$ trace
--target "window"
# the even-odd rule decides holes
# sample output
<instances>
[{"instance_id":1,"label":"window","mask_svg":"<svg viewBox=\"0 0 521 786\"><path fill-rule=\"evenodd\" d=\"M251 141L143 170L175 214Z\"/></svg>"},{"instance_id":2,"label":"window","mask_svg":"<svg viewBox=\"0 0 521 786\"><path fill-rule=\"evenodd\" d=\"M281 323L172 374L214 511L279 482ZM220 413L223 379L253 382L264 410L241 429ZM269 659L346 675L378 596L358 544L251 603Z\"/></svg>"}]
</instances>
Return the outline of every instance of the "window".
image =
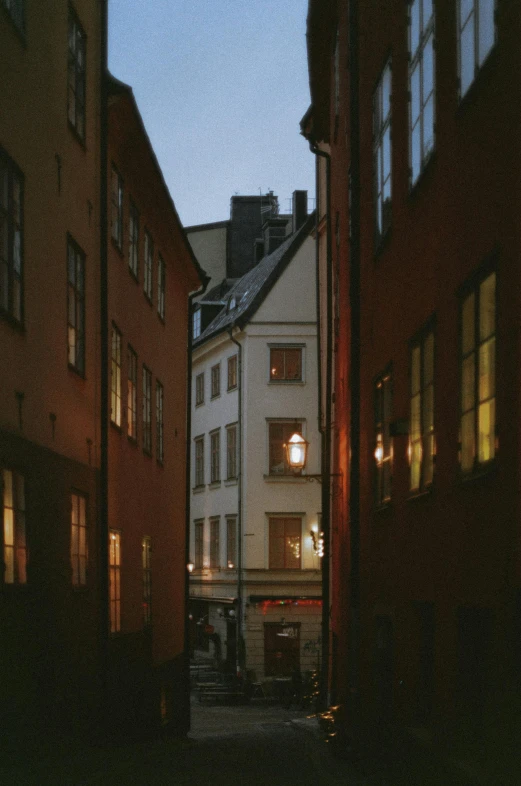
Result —
<instances>
[{"instance_id":1,"label":"window","mask_svg":"<svg viewBox=\"0 0 521 786\"><path fill-rule=\"evenodd\" d=\"M220 481L220 429L210 434L211 452L211 473L210 482L212 483Z\"/></svg>"},{"instance_id":2,"label":"window","mask_svg":"<svg viewBox=\"0 0 521 786\"><path fill-rule=\"evenodd\" d=\"M23 475L8 469L3 469L1 474L3 491L2 503L4 580L5 584L25 584L27 580L26 574L27 556L25 517L25 484Z\"/></svg>"},{"instance_id":3,"label":"window","mask_svg":"<svg viewBox=\"0 0 521 786\"><path fill-rule=\"evenodd\" d=\"M68 290L68 301L67 305L68 315L68 362L70 367L82 374L85 370L85 255L76 243L69 236L67 244Z\"/></svg>"},{"instance_id":4,"label":"window","mask_svg":"<svg viewBox=\"0 0 521 786\"><path fill-rule=\"evenodd\" d=\"M152 237L149 232L145 230L144 239L144 292L147 298L151 301L152 299L152 286L153 264L153 251L154 253Z\"/></svg>"},{"instance_id":5,"label":"window","mask_svg":"<svg viewBox=\"0 0 521 786\"><path fill-rule=\"evenodd\" d=\"M227 568L232 569L236 567L237 551L237 521L236 517L227 517Z\"/></svg>"},{"instance_id":6,"label":"window","mask_svg":"<svg viewBox=\"0 0 521 786\"><path fill-rule=\"evenodd\" d=\"M284 446L295 431L302 434L302 422L293 420L291 421L275 421L269 422L269 475L293 475L292 471L287 462L285 452Z\"/></svg>"},{"instance_id":7,"label":"window","mask_svg":"<svg viewBox=\"0 0 521 786\"><path fill-rule=\"evenodd\" d=\"M195 521L194 527L195 531L195 554L194 565L195 569L203 569L204 549L204 520Z\"/></svg>"},{"instance_id":8,"label":"window","mask_svg":"<svg viewBox=\"0 0 521 786\"><path fill-rule=\"evenodd\" d=\"M129 270L137 280L139 267L139 224L140 218L139 213L133 201L131 199L129 205L129 248L128 252Z\"/></svg>"},{"instance_id":9,"label":"window","mask_svg":"<svg viewBox=\"0 0 521 786\"><path fill-rule=\"evenodd\" d=\"M493 272L476 280L464 295L461 306L461 398L460 459L462 471L466 473L472 472L493 459L496 452L495 425L495 347L496 313L496 274Z\"/></svg>"},{"instance_id":10,"label":"window","mask_svg":"<svg viewBox=\"0 0 521 786\"><path fill-rule=\"evenodd\" d=\"M143 393L143 450L148 453L151 453L152 447L152 438L151 434L152 422L152 413L151 409L152 405L152 373L147 367L143 365L142 375Z\"/></svg>"},{"instance_id":11,"label":"window","mask_svg":"<svg viewBox=\"0 0 521 786\"><path fill-rule=\"evenodd\" d=\"M88 554L87 537L86 508L86 496L74 491L71 495L71 552L72 584L76 587L86 586L86 574Z\"/></svg>"},{"instance_id":12,"label":"window","mask_svg":"<svg viewBox=\"0 0 521 786\"><path fill-rule=\"evenodd\" d=\"M81 140L85 140L85 100L86 78L86 36L73 9L69 5L68 26L68 117L69 123Z\"/></svg>"},{"instance_id":13,"label":"window","mask_svg":"<svg viewBox=\"0 0 521 786\"><path fill-rule=\"evenodd\" d=\"M391 173L392 169L391 154L391 61L387 61L377 85L373 98L373 149L374 171L375 223L375 230L376 242L380 241L390 227L391 221Z\"/></svg>"},{"instance_id":14,"label":"window","mask_svg":"<svg viewBox=\"0 0 521 786\"><path fill-rule=\"evenodd\" d=\"M114 323L112 327L111 354L111 420L114 425L121 427L122 406L121 395L121 345L122 341L121 334Z\"/></svg>"},{"instance_id":15,"label":"window","mask_svg":"<svg viewBox=\"0 0 521 786\"><path fill-rule=\"evenodd\" d=\"M127 356L128 376L127 401L127 433L129 438L137 441L137 355L129 344L128 346Z\"/></svg>"},{"instance_id":16,"label":"window","mask_svg":"<svg viewBox=\"0 0 521 786\"><path fill-rule=\"evenodd\" d=\"M123 181L116 167L112 164L111 183L111 236L118 249L122 250L123 226Z\"/></svg>"},{"instance_id":17,"label":"window","mask_svg":"<svg viewBox=\"0 0 521 786\"><path fill-rule=\"evenodd\" d=\"M391 492L392 448L392 439L390 433L392 394L392 379L390 370L377 379L375 383L375 455L376 467L375 500L377 504L382 504L390 500Z\"/></svg>"},{"instance_id":18,"label":"window","mask_svg":"<svg viewBox=\"0 0 521 786\"><path fill-rule=\"evenodd\" d=\"M192 318L192 338L195 339L199 337L201 333L201 308L197 308L193 313Z\"/></svg>"},{"instance_id":19,"label":"window","mask_svg":"<svg viewBox=\"0 0 521 786\"><path fill-rule=\"evenodd\" d=\"M110 608L110 632L113 634L121 631L121 536L120 532L110 529L109 532L109 586Z\"/></svg>"},{"instance_id":20,"label":"window","mask_svg":"<svg viewBox=\"0 0 521 786\"><path fill-rule=\"evenodd\" d=\"M226 431L227 433L227 479L235 479L237 476L237 425L232 425L227 427Z\"/></svg>"},{"instance_id":21,"label":"window","mask_svg":"<svg viewBox=\"0 0 521 786\"><path fill-rule=\"evenodd\" d=\"M465 95L495 43L495 0L459 0L458 7L459 74L460 90L461 97Z\"/></svg>"},{"instance_id":22,"label":"window","mask_svg":"<svg viewBox=\"0 0 521 786\"><path fill-rule=\"evenodd\" d=\"M199 487L204 485L204 436L194 439L195 447L195 486Z\"/></svg>"},{"instance_id":23,"label":"window","mask_svg":"<svg viewBox=\"0 0 521 786\"><path fill-rule=\"evenodd\" d=\"M0 311L20 323L23 319L23 176L14 163L0 146Z\"/></svg>"},{"instance_id":24,"label":"window","mask_svg":"<svg viewBox=\"0 0 521 786\"><path fill-rule=\"evenodd\" d=\"M204 371L196 376L195 383L195 402L196 406L200 405L204 403Z\"/></svg>"},{"instance_id":25,"label":"window","mask_svg":"<svg viewBox=\"0 0 521 786\"><path fill-rule=\"evenodd\" d=\"M302 347L270 347L270 381L283 382L289 382L302 381Z\"/></svg>"},{"instance_id":26,"label":"window","mask_svg":"<svg viewBox=\"0 0 521 786\"><path fill-rule=\"evenodd\" d=\"M156 379L156 458L158 462L163 463L164 457L164 431L163 416L164 394L164 389L162 384Z\"/></svg>"},{"instance_id":27,"label":"window","mask_svg":"<svg viewBox=\"0 0 521 786\"><path fill-rule=\"evenodd\" d=\"M13 23L20 33L25 34L25 0L2 0L2 5L11 19Z\"/></svg>"},{"instance_id":28,"label":"window","mask_svg":"<svg viewBox=\"0 0 521 786\"><path fill-rule=\"evenodd\" d=\"M410 427L409 446L410 476L410 491L423 490L431 484L433 479L435 448L434 427L434 334L432 328L428 328L412 343L411 350Z\"/></svg>"},{"instance_id":29,"label":"window","mask_svg":"<svg viewBox=\"0 0 521 786\"><path fill-rule=\"evenodd\" d=\"M219 568L220 558L219 552L220 548L220 518L212 518L210 521L210 568L214 569Z\"/></svg>"},{"instance_id":30,"label":"window","mask_svg":"<svg viewBox=\"0 0 521 786\"><path fill-rule=\"evenodd\" d=\"M211 368L211 397L214 398L220 395L220 364L217 364Z\"/></svg>"},{"instance_id":31,"label":"window","mask_svg":"<svg viewBox=\"0 0 521 786\"><path fill-rule=\"evenodd\" d=\"M151 539L148 535L142 538L142 557L143 579L143 601L142 605L143 611L143 624L145 628L149 627L152 622L152 610L151 606L152 600L152 554Z\"/></svg>"},{"instance_id":32,"label":"window","mask_svg":"<svg viewBox=\"0 0 521 786\"><path fill-rule=\"evenodd\" d=\"M293 517L269 517L269 569L300 569L301 565L301 539L302 523L301 518Z\"/></svg>"},{"instance_id":33,"label":"window","mask_svg":"<svg viewBox=\"0 0 521 786\"><path fill-rule=\"evenodd\" d=\"M166 268L164 260L160 254L158 254L157 275L157 309L159 317L164 321L165 315L165 297L166 275Z\"/></svg>"},{"instance_id":34,"label":"window","mask_svg":"<svg viewBox=\"0 0 521 786\"><path fill-rule=\"evenodd\" d=\"M412 0L409 9L409 78L410 104L410 161L411 185L415 184L434 148L434 13L432 0Z\"/></svg>"},{"instance_id":35,"label":"window","mask_svg":"<svg viewBox=\"0 0 521 786\"><path fill-rule=\"evenodd\" d=\"M237 355L232 355L234 356L229 357L227 362L228 366L228 375L227 389L230 390L237 388Z\"/></svg>"}]
</instances>

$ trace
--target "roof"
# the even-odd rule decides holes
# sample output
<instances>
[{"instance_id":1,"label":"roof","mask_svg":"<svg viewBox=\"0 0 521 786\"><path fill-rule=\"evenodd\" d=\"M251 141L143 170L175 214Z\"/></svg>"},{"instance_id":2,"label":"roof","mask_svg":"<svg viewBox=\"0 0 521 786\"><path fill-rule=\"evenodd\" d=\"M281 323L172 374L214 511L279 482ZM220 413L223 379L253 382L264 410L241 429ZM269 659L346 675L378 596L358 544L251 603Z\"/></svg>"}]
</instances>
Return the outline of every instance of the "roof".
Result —
<instances>
[{"instance_id":1,"label":"roof","mask_svg":"<svg viewBox=\"0 0 521 786\"><path fill-rule=\"evenodd\" d=\"M193 343L194 348L199 346L212 337L234 326L244 327L251 319L310 233L314 225L315 216L313 212L296 233L291 235L274 251L262 259L257 265L236 281L226 294L225 303L222 309ZM213 302L218 303L223 301L222 293L218 287L211 290L215 295ZM211 300L207 295L204 302ZM231 307L235 298L235 307Z\"/></svg>"}]
</instances>

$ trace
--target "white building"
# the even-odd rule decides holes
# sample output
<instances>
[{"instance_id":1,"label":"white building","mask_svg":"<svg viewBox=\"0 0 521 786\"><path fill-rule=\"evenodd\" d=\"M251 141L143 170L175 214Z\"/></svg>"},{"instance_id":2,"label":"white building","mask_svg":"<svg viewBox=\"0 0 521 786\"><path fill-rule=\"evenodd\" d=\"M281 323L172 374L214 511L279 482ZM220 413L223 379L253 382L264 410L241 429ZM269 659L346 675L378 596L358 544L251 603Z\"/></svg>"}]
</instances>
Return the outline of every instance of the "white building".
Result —
<instances>
[{"instance_id":1,"label":"white building","mask_svg":"<svg viewBox=\"0 0 521 786\"><path fill-rule=\"evenodd\" d=\"M320 484L293 475L285 462L283 444L296 429L309 441L308 474L320 473L320 435L318 431L315 248L312 236L314 218L304 218L300 228L234 283L215 288L199 302L194 321L192 429L191 559L194 565L190 581L191 632L193 644L228 662L230 669L239 666L253 671L257 680L313 670L319 665L321 613L321 561L314 548L320 533ZM244 645L236 649L237 632Z\"/></svg>"}]
</instances>

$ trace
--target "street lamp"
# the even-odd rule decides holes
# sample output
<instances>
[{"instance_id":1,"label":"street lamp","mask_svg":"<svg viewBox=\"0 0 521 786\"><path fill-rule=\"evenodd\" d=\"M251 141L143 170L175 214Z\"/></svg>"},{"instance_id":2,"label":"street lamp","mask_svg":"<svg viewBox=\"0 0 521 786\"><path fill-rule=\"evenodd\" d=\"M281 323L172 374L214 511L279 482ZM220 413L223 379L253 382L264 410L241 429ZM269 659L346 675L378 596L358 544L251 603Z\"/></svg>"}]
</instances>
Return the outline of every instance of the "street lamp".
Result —
<instances>
[{"instance_id":1,"label":"street lamp","mask_svg":"<svg viewBox=\"0 0 521 786\"><path fill-rule=\"evenodd\" d=\"M306 467L309 442L296 430L289 439L283 446L285 453L286 461L295 476L299 476L308 481L313 481L322 482L322 474L309 474L301 475L302 471ZM341 473L330 473L330 477L339 477L343 474Z\"/></svg>"},{"instance_id":2,"label":"street lamp","mask_svg":"<svg viewBox=\"0 0 521 786\"><path fill-rule=\"evenodd\" d=\"M186 566L188 572L191 573L193 572L194 568L194 563L191 561L189 561Z\"/></svg>"}]
</instances>

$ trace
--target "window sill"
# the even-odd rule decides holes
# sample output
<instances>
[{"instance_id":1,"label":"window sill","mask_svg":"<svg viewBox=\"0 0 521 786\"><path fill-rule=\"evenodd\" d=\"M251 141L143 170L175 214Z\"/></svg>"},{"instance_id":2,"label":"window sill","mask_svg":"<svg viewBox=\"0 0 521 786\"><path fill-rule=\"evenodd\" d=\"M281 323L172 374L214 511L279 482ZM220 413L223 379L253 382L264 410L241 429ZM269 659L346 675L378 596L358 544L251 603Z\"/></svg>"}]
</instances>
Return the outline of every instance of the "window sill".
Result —
<instances>
[{"instance_id":1,"label":"window sill","mask_svg":"<svg viewBox=\"0 0 521 786\"><path fill-rule=\"evenodd\" d=\"M459 479L461 486L471 486L475 483L480 483L485 478L496 474L498 463L496 457L485 464L479 465L473 470L470 472L465 473L461 472Z\"/></svg>"},{"instance_id":2,"label":"window sill","mask_svg":"<svg viewBox=\"0 0 521 786\"><path fill-rule=\"evenodd\" d=\"M211 396L211 400L216 400L214 399L220 398L221 394L219 392L218 394L212 395Z\"/></svg>"},{"instance_id":3,"label":"window sill","mask_svg":"<svg viewBox=\"0 0 521 786\"><path fill-rule=\"evenodd\" d=\"M221 485L221 481L219 480L215 480L217 481L212 481L212 482L208 484L208 488L211 489L215 489L220 487Z\"/></svg>"},{"instance_id":4,"label":"window sill","mask_svg":"<svg viewBox=\"0 0 521 786\"><path fill-rule=\"evenodd\" d=\"M301 379L295 380L291 380L283 379L279 380L269 379L268 384L271 385L298 385L302 386L305 385L305 381Z\"/></svg>"},{"instance_id":5,"label":"window sill","mask_svg":"<svg viewBox=\"0 0 521 786\"><path fill-rule=\"evenodd\" d=\"M131 277L136 284L139 284L139 281L138 272L135 273L129 265L129 273Z\"/></svg>"},{"instance_id":6,"label":"window sill","mask_svg":"<svg viewBox=\"0 0 521 786\"><path fill-rule=\"evenodd\" d=\"M122 258L124 257L123 250L123 249L113 237L111 237L111 242L112 246L119 256Z\"/></svg>"},{"instance_id":7,"label":"window sill","mask_svg":"<svg viewBox=\"0 0 521 786\"><path fill-rule=\"evenodd\" d=\"M77 367L70 363L68 363L68 369L81 379L84 380L86 379L85 374L85 372L77 368Z\"/></svg>"},{"instance_id":8,"label":"window sill","mask_svg":"<svg viewBox=\"0 0 521 786\"><path fill-rule=\"evenodd\" d=\"M86 145L84 136L83 139L78 132L76 128L71 122L72 121L68 120L68 126L71 132L84 151L86 151ZM85 123L85 118L84 121Z\"/></svg>"},{"instance_id":9,"label":"window sill","mask_svg":"<svg viewBox=\"0 0 521 786\"><path fill-rule=\"evenodd\" d=\"M433 486L431 485L423 489L413 490L415 491L410 491L406 501L414 502L430 498L432 495Z\"/></svg>"},{"instance_id":10,"label":"window sill","mask_svg":"<svg viewBox=\"0 0 521 786\"><path fill-rule=\"evenodd\" d=\"M159 468L164 469L164 459L156 458L156 462Z\"/></svg>"},{"instance_id":11,"label":"window sill","mask_svg":"<svg viewBox=\"0 0 521 786\"><path fill-rule=\"evenodd\" d=\"M149 296L144 290L144 296L150 307L153 307L153 301L151 296Z\"/></svg>"},{"instance_id":12,"label":"window sill","mask_svg":"<svg viewBox=\"0 0 521 786\"><path fill-rule=\"evenodd\" d=\"M232 477L234 478L228 478L224 480L224 485L228 487L237 485L238 481L238 478L236 477Z\"/></svg>"},{"instance_id":13,"label":"window sill","mask_svg":"<svg viewBox=\"0 0 521 786\"><path fill-rule=\"evenodd\" d=\"M290 483L306 483L306 475L295 475L291 473L287 474L273 475L268 474L263 476L265 482L270 482L279 483L283 482Z\"/></svg>"},{"instance_id":14,"label":"window sill","mask_svg":"<svg viewBox=\"0 0 521 786\"><path fill-rule=\"evenodd\" d=\"M122 433L122 427L112 420L110 422L111 427L117 432L121 435Z\"/></svg>"},{"instance_id":15,"label":"window sill","mask_svg":"<svg viewBox=\"0 0 521 786\"><path fill-rule=\"evenodd\" d=\"M0 318L9 324L14 329L21 334L25 334L26 330L24 324L20 321L14 317L8 312L0 308Z\"/></svg>"},{"instance_id":16,"label":"window sill","mask_svg":"<svg viewBox=\"0 0 521 786\"><path fill-rule=\"evenodd\" d=\"M197 494L203 493L205 490L205 485L200 485L192 487L192 493Z\"/></svg>"},{"instance_id":17,"label":"window sill","mask_svg":"<svg viewBox=\"0 0 521 786\"><path fill-rule=\"evenodd\" d=\"M143 448L143 454L150 459L152 459L152 454L151 449L145 448Z\"/></svg>"},{"instance_id":18,"label":"window sill","mask_svg":"<svg viewBox=\"0 0 521 786\"><path fill-rule=\"evenodd\" d=\"M227 387L227 392L231 392L238 389L236 384L230 387Z\"/></svg>"},{"instance_id":19,"label":"window sill","mask_svg":"<svg viewBox=\"0 0 521 786\"><path fill-rule=\"evenodd\" d=\"M373 509L374 513L378 515L384 515L388 512L393 510L393 504L391 500L379 503L375 503Z\"/></svg>"},{"instance_id":20,"label":"window sill","mask_svg":"<svg viewBox=\"0 0 521 786\"><path fill-rule=\"evenodd\" d=\"M138 446L137 438L129 435L127 435L128 439L128 441L133 447L137 448Z\"/></svg>"}]
</instances>

